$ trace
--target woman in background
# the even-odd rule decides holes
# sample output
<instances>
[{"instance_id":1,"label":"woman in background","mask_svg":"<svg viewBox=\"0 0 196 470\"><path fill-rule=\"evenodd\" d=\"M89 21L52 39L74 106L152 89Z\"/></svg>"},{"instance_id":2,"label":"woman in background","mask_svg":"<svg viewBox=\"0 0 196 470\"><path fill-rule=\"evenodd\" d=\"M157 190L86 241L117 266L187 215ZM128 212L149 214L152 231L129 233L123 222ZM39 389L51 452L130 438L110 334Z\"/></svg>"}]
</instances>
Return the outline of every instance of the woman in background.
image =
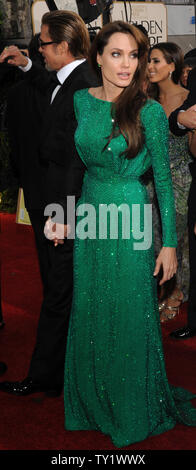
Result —
<instances>
[{"instance_id":1,"label":"woman in background","mask_svg":"<svg viewBox=\"0 0 196 470\"><path fill-rule=\"evenodd\" d=\"M184 56L184 60L182 72L180 78L180 82L183 87L188 88L188 79L189 73L192 69L196 67L196 57L189 57L185 58Z\"/></svg>"},{"instance_id":2,"label":"woman in background","mask_svg":"<svg viewBox=\"0 0 196 470\"><path fill-rule=\"evenodd\" d=\"M189 143L192 137L191 135L186 135L182 137L176 137L170 131L169 138L169 151L170 165L173 183L176 212L176 221L178 244L177 252L178 268L176 278L168 283L161 290L159 308L162 322L175 317L183 300L187 300L188 295L189 277L188 245L187 234L187 202L191 180L189 165L191 158L189 150ZM169 43L159 43L152 47L149 54L148 74L151 85L149 92L162 106L167 116L184 102L188 95L189 91L182 87L179 82L183 66L183 55L181 49L176 44L168 42ZM157 201L155 195L153 203L153 217L155 236L155 251L158 252L161 245L161 224Z\"/></svg>"}]
</instances>

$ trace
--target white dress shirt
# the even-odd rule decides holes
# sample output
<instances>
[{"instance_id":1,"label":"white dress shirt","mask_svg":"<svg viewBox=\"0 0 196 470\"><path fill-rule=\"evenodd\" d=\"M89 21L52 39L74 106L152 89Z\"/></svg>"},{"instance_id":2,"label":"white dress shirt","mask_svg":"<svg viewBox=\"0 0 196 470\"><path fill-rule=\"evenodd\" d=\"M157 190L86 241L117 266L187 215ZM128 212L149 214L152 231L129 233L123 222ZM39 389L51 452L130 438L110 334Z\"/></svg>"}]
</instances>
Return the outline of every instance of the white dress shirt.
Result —
<instances>
[{"instance_id":1,"label":"white dress shirt","mask_svg":"<svg viewBox=\"0 0 196 470\"><path fill-rule=\"evenodd\" d=\"M87 59L77 59L64 66L57 72L57 77L60 83L61 84L57 85L55 89L53 90L51 98L51 103L52 103L61 86L75 68L77 67ZM31 59L27 58L28 60L28 64L24 67L18 67L24 72L26 72L30 70L32 66L32 62Z\"/></svg>"},{"instance_id":2,"label":"white dress shirt","mask_svg":"<svg viewBox=\"0 0 196 470\"><path fill-rule=\"evenodd\" d=\"M51 99L51 104L54 99L61 86L71 73L71 72L83 62L87 59L77 59L61 68L57 73L57 77L61 85L57 85L57 86L53 91Z\"/></svg>"}]
</instances>

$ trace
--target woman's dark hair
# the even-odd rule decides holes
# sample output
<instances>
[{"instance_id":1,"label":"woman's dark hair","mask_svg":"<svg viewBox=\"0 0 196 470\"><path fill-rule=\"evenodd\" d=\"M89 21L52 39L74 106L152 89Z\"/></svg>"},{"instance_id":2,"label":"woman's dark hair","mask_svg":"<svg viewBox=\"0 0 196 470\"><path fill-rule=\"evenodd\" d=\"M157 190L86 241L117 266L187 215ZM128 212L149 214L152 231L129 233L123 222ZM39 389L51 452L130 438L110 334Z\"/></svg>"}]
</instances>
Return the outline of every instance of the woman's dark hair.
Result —
<instances>
[{"instance_id":1,"label":"woman's dark hair","mask_svg":"<svg viewBox=\"0 0 196 470\"><path fill-rule=\"evenodd\" d=\"M196 66L196 57L192 56L194 57L189 56L191 57L184 58L183 68L187 66L189 66L193 68L195 68Z\"/></svg>"},{"instance_id":2,"label":"woman's dark hair","mask_svg":"<svg viewBox=\"0 0 196 470\"><path fill-rule=\"evenodd\" d=\"M196 57L196 48L189 50L184 56L184 60L190 57Z\"/></svg>"},{"instance_id":3,"label":"woman's dark hair","mask_svg":"<svg viewBox=\"0 0 196 470\"><path fill-rule=\"evenodd\" d=\"M122 21L114 21L113 23L109 23L104 26L97 35L92 44L89 60L93 69L101 80L102 76L101 71L97 63L97 54L102 55L105 47L107 45L110 38L114 33L120 33L132 35L138 45L138 65L131 82L122 92L113 105L112 110L112 114L114 118L114 122L112 131L109 137L109 142L114 137L121 133L122 133L126 140L128 145L127 149L124 153L127 159L135 157L142 148L144 143L144 136L140 119L140 111L146 101L147 97L142 91L147 63L148 51L148 38L137 28L129 24Z\"/></svg>"},{"instance_id":4,"label":"woman's dark hair","mask_svg":"<svg viewBox=\"0 0 196 470\"><path fill-rule=\"evenodd\" d=\"M183 53L181 49L177 44L170 42L161 42L163 43L158 43L152 47L151 48L149 52L149 60L152 50L160 50L162 53L167 64L175 63L174 64L175 68L173 72L172 71L171 80L176 84L178 84L182 73L183 66L184 60ZM158 83L153 83L155 84L151 84L149 92L151 96L158 100L159 98L159 92Z\"/></svg>"},{"instance_id":5,"label":"woman's dark hair","mask_svg":"<svg viewBox=\"0 0 196 470\"><path fill-rule=\"evenodd\" d=\"M45 67L45 64L44 59L42 55L39 51L39 39L40 35L41 34L37 33L32 38L28 46L29 56L29 57L32 61L37 63L37 64L42 66Z\"/></svg>"}]
</instances>

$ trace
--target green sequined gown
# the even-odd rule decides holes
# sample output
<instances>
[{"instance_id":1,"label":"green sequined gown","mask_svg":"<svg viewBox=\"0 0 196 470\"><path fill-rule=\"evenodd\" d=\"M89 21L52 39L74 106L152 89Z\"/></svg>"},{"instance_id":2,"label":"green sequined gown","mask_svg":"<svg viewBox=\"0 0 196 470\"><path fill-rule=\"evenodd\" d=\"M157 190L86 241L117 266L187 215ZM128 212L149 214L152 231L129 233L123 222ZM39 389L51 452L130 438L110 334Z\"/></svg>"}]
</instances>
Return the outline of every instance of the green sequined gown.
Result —
<instances>
[{"instance_id":1,"label":"green sequined gown","mask_svg":"<svg viewBox=\"0 0 196 470\"><path fill-rule=\"evenodd\" d=\"M70 430L97 430L109 435L116 447L122 447L138 441L144 440L147 436L161 433L174 427L177 421L196 426L196 410L191 405L190 400L192 395L182 389L171 387L168 383L165 368L156 291L156 281L153 277L154 263L154 253L153 246L146 250L134 248L135 237L130 229L130 238L126 239L121 236L121 225L119 216L119 238L105 239L94 238L93 230L90 238L82 239L82 228L75 241L74 264L74 292L67 347L65 366L65 429ZM119 155L127 147L123 135L113 138L109 145L104 149L112 128L111 103L94 98L87 90L81 90L75 94L75 107L78 126L75 137L78 152L87 167L84 179L81 197L78 204L93 204L97 212L100 204L128 204L131 208L133 204L140 204L141 212L144 204L149 204L146 188L140 181L140 177L152 164L163 224L163 246L176 246L175 218L173 197L167 148L168 123L162 107L155 101L148 101L141 111L141 120L145 130L146 143L136 158L128 160ZM99 223L97 218L97 235L99 228ZM85 217L79 216L79 222Z\"/></svg>"}]
</instances>

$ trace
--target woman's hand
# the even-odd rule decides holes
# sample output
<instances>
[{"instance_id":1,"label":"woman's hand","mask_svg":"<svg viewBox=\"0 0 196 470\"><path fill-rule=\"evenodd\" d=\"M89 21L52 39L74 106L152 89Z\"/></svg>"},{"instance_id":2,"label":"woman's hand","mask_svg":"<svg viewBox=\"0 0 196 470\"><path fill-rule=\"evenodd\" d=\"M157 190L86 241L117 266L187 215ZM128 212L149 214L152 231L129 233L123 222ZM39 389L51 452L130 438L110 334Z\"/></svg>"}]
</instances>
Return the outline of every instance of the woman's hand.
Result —
<instances>
[{"instance_id":1,"label":"woman's hand","mask_svg":"<svg viewBox=\"0 0 196 470\"><path fill-rule=\"evenodd\" d=\"M163 276L159 283L160 286L173 277L177 270L177 264L176 249L171 247L162 247L162 248L157 258L154 272L154 276L157 276L162 266L163 270Z\"/></svg>"}]
</instances>

